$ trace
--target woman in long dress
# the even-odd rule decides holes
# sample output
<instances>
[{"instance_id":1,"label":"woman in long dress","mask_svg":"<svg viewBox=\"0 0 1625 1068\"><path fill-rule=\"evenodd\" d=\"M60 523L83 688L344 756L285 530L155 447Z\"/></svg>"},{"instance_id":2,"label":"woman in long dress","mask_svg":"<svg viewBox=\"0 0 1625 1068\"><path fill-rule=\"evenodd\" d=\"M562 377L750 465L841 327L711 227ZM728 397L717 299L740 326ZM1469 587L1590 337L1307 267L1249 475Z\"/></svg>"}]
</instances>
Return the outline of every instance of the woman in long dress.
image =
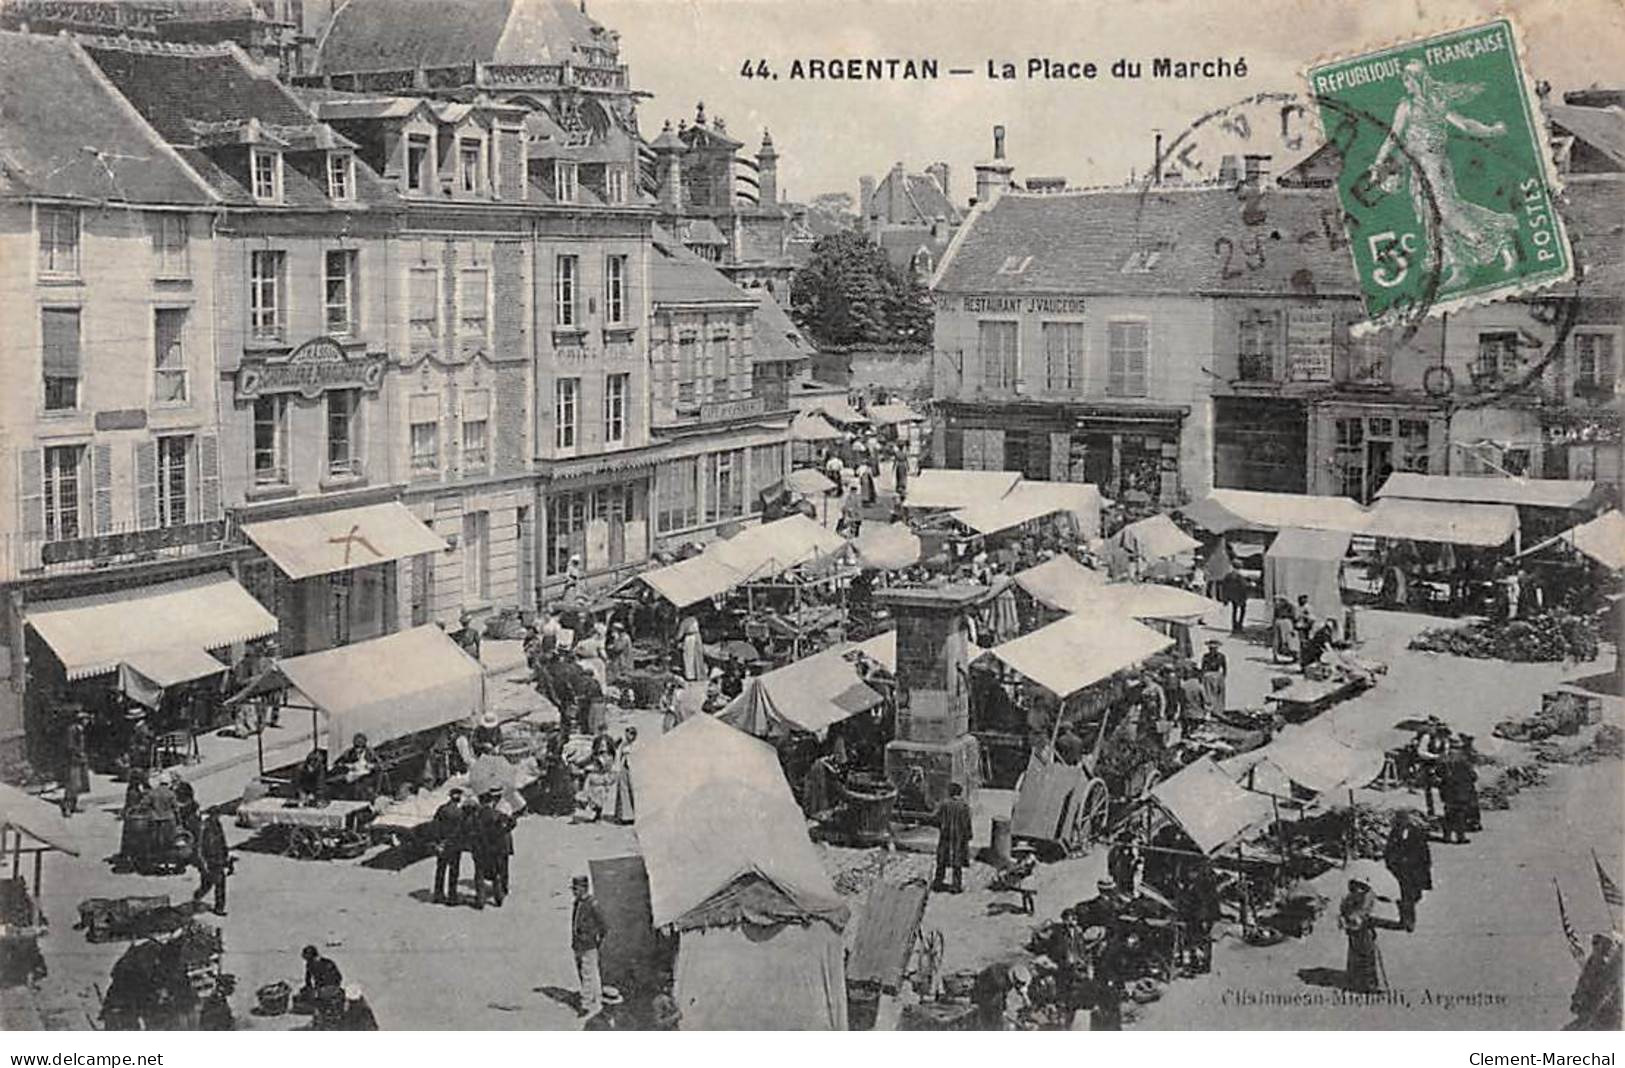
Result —
<instances>
[{"instance_id":1,"label":"woman in long dress","mask_svg":"<svg viewBox=\"0 0 1625 1068\"><path fill-rule=\"evenodd\" d=\"M1467 284L1471 271L1500 262L1509 271L1516 259L1517 217L1470 201L1460 192L1448 148L1451 129L1472 137L1489 138L1505 135L1506 123L1499 121L1487 124L1462 116L1455 108L1479 95L1485 86L1475 83L1451 83L1435 78L1419 59L1406 64L1401 75L1407 94L1396 106L1389 132L1372 163L1368 177L1386 192L1395 192L1406 178L1413 210L1423 229L1423 262L1441 272L1441 292ZM1396 172L1391 162L1397 148L1404 161Z\"/></svg>"},{"instance_id":2,"label":"woman in long dress","mask_svg":"<svg viewBox=\"0 0 1625 1068\"><path fill-rule=\"evenodd\" d=\"M1382 971L1376 933L1376 923L1373 913L1374 901L1369 884L1360 879L1350 879L1348 892L1342 901L1339 913L1339 922L1347 937L1347 954L1345 976L1345 988L1353 992L1368 993L1379 992L1383 988Z\"/></svg>"},{"instance_id":3,"label":"woman in long dress","mask_svg":"<svg viewBox=\"0 0 1625 1068\"><path fill-rule=\"evenodd\" d=\"M630 768L631 752L638 736L636 727L628 725L625 729L624 739L614 759L614 769L616 780L614 807L614 820L618 823L627 824L635 821L635 808Z\"/></svg>"}]
</instances>

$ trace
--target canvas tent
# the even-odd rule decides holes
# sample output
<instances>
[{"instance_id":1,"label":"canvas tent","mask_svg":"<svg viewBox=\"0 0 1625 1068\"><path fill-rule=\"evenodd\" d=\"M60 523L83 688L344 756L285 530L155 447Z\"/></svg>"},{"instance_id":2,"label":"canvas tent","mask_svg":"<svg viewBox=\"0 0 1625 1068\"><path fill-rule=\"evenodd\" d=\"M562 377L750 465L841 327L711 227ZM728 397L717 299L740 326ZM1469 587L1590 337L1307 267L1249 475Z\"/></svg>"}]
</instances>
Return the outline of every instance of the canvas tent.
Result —
<instances>
[{"instance_id":1,"label":"canvas tent","mask_svg":"<svg viewBox=\"0 0 1625 1068\"><path fill-rule=\"evenodd\" d=\"M1172 639L1130 619L1100 615L1069 615L1040 629L992 648L991 654L1022 675L1063 699L1174 644Z\"/></svg>"},{"instance_id":2,"label":"canvas tent","mask_svg":"<svg viewBox=\"0 0 1625 1068\"><path fill-rule=\"evenodd\" d=\"M1272 816L1273 808L1270 797L1242 789L1205 755L1152 788L1151 797L1163 811L1179 825L1203 853L1211 854Z\"/></svg>"},{"instance_id":3,"label":"canvas tent","mask_svg":"<svg viewBox=\"0 0 1625 1068\"><path fill-rule=\"evenodd\" d=\"M364 733L373 745L468 718L484 711L484 676L482 667L436 626L425 625L379 638L275 662L275 672L317 710L320 741L332 753L347 747L355 733Z\"/></svg>"},{"instance_id":4,"label":"canvas tent","mask_svg":"<svg viewBox=\"0 0 1625 1068\"><path fill-rule=\"evenodd\" d=\"M845 1030L846 985L842 934L849 915L806 832L806 823L771 747L703 714L632 750L631 771L639 809L635 831L648 875L652 923L679 933L674 990L685 1028L700 1030Z\"/></svg>"},{"instance_id":5,"label":"canvas tent","mask_svg":"<svg viewBox=\"0 0 1625 1068\"><path fill-rule=\"evenodd\" d=\"M717 718L757 738L781 738L794 731L821 734L832 725L878 706L884 699L863 683L854 666L842 657L845 647L835 647L748 680L745 689L717 714Z\"/></svg>"},{"instance_id":6,"label":"canvas tent","mask_svg":"<svg viewBox=\"0 0 1625 1068\"><path fill-rule=\"evenodd\" d=\"M1581 509L1594 499L1597 489L1595 481L1583 480L1429 475L1411 472L1397 472L1389 476L1376 495L1380 499L1393 497L1447 502L1496 504L1557 509Z\"/></svg>"},{"instance_id":7,"label":"canvas tent","mask_svg":"<svg viewBox=\"0 0 1625 1068\"><path fill-rule=\"evenodd\" d=\"M1217 488L1204 498L1177 509L1188 519L1214 534L1223 534L1239 530L1269 532L1290 528L1360 532L1366 520L1366 511L1359 503L1348 497L1295 494Z\"/></svg>"},{"instance_id":8,"label":"canvas tent","mask_svg":"<svg viewBox=\"0 0 1625 1068\"><path fill-rule=\"evenodd\" d=\"M864 522L852 544L862 568L873 570L898 570L918 563L923 552L921 538L903 523Z\"/></svg>"},{"instance_id":9,"label":"canvas tent","mask_svg":"<svg viewBox=\"0 0 1625 1068\"><path fill-rule=\"evenodd\" d=\"M1615 509L1533 546L1521 555L1528 555L1559 542L1566 543L1604 567L1615 572L1625 570L1625 514Z\"/></svg>"},{"instance_id":10,"label":"canvas tent","mask_svg":"<svg viewBox=\"0 0 1625 1068\"><path fill-rule=\"evenodd\" d=\"M1391 497L1379 499L1370 511L1364 533L1374 537L1481 547L1500 547L1514 538L1518 531L1518 515L1511 505L1454 503Z\"/></svg>"},{"instance_id":11,"label":"canvas tent","mask_svg":"<svg viewBox=\"0 0 1625 1068\"><path fill-rule=\"evenodd\" d=\"M725 593L743 581L743 576L711 557L701 554L642 574L638 577L675 607L680 609Z\"/></svg>"},{"instance_id":12,"label":"canvas tent","mask_svg":"<svg viewBox=\"0 0 1625 1068\"><path fill-rule=\"evenodd\" d=\"M1022 477L1017 472L964 470L929 468L920 472L909 480L904 505L911 509L956 510L1005 497Z\"/></svg>"},{"instance_id":13,"label":"canvas tent","mask_svg":"<svg viewBox=\"0 0 1625 1068\"><path fill-rule=\"evenodd\" d=\"M830 423L820 411L801 411L792 419L789 432L791 440L802 442L815 442L835 440L843 437L842 432Z\"/></svg>"},{"instance_id":14,"label":"canvas tent","mask_svg":"<svg viewBox=\"0 0 1625 1068\"><path fill-rule=\"evenodd\" d=\"M1100 532L1101 497L1096 486L1078 483L1027 481L1016 483L1004 497L981 501L955 512L952 517L974 532L985 536L1053 515L1064 514L1072 517L1081 536L1087 540L1098 537Z\"/></svg>"},{"instance_id":15,"label":"canvas tent","mask_svg":"<svg viewBox=\"0 0 1625 1068\"><path fill-rule=\"evenodd\" d=\"M1198 620L1222 606L1199 593L1177 587L1157 583L1119 582L1087 587L1082 591L1079 606L1069 610L1076 612L1112 614L1126 618L1178 621Z\"/></svg>"},{"instance_id":16,"label":"canvas tent","mask_svg":"<svg viewBox=\"0 0 1625 1068\"><path fill-rule=\"evenodd\" d=\"M1157 514L1128 525L1114 535L1111 540L1139 560L1148 562L1177 556L1194 551L1200 547L1200 543L1179 529L1166 515Z\"/></svg>"},{"instance_id":17,"label":"canvas tent","mask_svg":"<svg viewBox=\"0 0 1625 1068\"><path fill-rule=\"evenodd\" d=\"M701 555L741 576L743 581L759 581L772 578L794 567L826 559L845 548L846 540L806 516L795 514L770 522L746 528L728 539L712 543Z\"/></svg>"},{"instance_id":18,"label":"canvas tent","mask_svg":"<svg viewBox=\"0 0 1625 1068\"><path fill-rule=\"evenodd\" d=\"M871 405L868 413L875 424L883 426L922 421L925 417L903 402L893 402L893 403Z\"/></svg>"},{"instance_id":19,"label":"canvas tent","mask_svg":"<svg viewBox=\"0 0 1625 1068\"><path fill-rule=\"evenodd\" d=\"M1281 531L1264 557L1264 599L1272 603L1274 598L1283 597L1296 606L1298 596L1307 594L1311 611L1317 620L1331 618L1342 626L1343 610L1341 586L1342 563L1349 549L1351 535L1346 532L1291 529Z\"/></svg>"},{"instance_id":20,"label":"canvas tent","mask_svg":"<svg viewBox=\"0 0 1625 1068\"><path fill-rule=\"evenodd\" d=\"M1102 585L1108 580L1106 575L1085 566L1069 555L1059 554L1015 575L1015 582L1030 595L1048 607L1067 612L1077 612L1084 605L1088 588Z\"/></svg>"},{"instance_id":21,"label":"canvas tent","mask_svg":"<svg viewBox=\"0 0 1625 1068\"><path fill-rule=\"evenodd\" d=\"M119 666L119 690L129 698L148 708L157 708L165 691L171 687L222 673L227 667L203 649L183 646L129 652Z\"/></svg>"},{"instance_id":22,"label":"canvas tent","mask_svg":"<svg viewBox=\"0 0 1625 1068\"><path fill-rule=\"evenodd\" d=\"M1290 798L1293 786L1318 794L1338 794L1345 790L1363 787L1375 780L1384 770L1385 756L1381 749L1350 746L1332 735L1329 730L1316 728L1326 721L1316 721L1301 726L1284 728L1268 745L1224 760L1220 767L1249 790Z\"/></svg>"}]
</instances>

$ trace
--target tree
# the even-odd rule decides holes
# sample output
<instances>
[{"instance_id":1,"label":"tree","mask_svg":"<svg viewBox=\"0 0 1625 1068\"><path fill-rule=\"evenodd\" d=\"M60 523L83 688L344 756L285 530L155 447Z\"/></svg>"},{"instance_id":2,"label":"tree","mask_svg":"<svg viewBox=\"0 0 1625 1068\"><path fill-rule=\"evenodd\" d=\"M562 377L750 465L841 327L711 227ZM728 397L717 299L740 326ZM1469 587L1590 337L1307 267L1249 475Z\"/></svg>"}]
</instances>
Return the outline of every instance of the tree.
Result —
<instances>
[{"instance_id":1,"label":"tree","mask_svg":"<svg viewBox=\"0 0 1625 1068\"><path fill-rule=\"evenodd\" d=\"M792 278L791 313L798 324L822 343L836 345L910 343L929 343L931 332L929 293L910 277L892 268L882 249L861 233L847 232L824 236L814 245L810 261Z\"/></svg>"}]
</instances>

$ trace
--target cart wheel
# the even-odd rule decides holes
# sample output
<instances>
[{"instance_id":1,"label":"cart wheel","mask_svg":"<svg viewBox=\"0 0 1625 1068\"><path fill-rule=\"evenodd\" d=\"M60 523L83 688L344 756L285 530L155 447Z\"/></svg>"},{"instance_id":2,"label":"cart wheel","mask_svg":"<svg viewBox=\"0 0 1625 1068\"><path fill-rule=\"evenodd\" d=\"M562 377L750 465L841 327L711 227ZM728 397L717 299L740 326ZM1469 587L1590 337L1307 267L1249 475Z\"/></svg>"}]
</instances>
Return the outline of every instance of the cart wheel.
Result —
<instances>
[{"instance_id":1,"label":"cart wheel","mask_svg":"<svg viewBox=\"0 0 1625 1068\"><path fill-rule=\"evenodd\" d=\"M1108 822L1110 799L1109 793L1103 781L1096 779L1089 781L1075 807L1070 836L1067 844L1070 851L1081 852L1091 844L1104 838Z\"/></svg>"},{"instance_id":2,"label":"cart wheel","mask_svg":"<svg viewBox=\"0 0 1625 1068\"><path fill-rule=\"evenodd\" d=\"M318 859L321 853L321 845L318 834L310 828L294 827L289 830L284 855L296 859Z\"/></svg>"}]
</instances>

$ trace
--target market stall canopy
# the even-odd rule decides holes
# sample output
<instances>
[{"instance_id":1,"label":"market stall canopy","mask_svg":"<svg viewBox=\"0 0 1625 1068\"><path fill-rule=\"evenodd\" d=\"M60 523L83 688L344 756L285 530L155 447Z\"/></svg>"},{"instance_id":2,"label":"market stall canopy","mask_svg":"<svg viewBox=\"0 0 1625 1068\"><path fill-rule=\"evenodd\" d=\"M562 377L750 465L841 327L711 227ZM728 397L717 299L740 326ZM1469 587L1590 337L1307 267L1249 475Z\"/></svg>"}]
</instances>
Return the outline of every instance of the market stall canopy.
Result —
<instances>
[{"instance_id":1,"label":"market stall canopy","mask_svg":"<svg viewBox=\"0 0 1625 1068\"><path fill-rule=\"evenodd\" d=\"M213 572L163 583L61 600L39 602L27 610L26 619L62 662L70 681L114 670L131 655L148 651L159 634L164 645L198 650L223 647L268 636L278 631L278 620L227 573Z\"/></svg>"},{"instance_id":2,"label":"market stall canopy","mask_svg":"<svg viewBox=\"0 0 1625 1068\"><path fill-rule=\"evenodd\" d=\"M1143 519L1124 527L1113 536L1112 540L1139 559L1145 561L1164 559L1195 551L1202 544L1178 528L1166 515L1158 514Z\"/></svg>"},{"instance_id":3,"label":"market stall canopy","mask_svg":"<svg viewBox=\"0 0 1625 1068\"><path fill-rule=\"evenodd\" d=\"M680 609L727 592L745 579L735 571L704 553L658 569L642 573L639 577L675 607Z\"/></svg>"},{"instance_id":4,"label":"market stall canopy","mask_svg":"<svg viewBox=\"0 0 1625 1068\"><path fill-rule=\"evenodd\" d=\"M1469 546L1492 547L1503 545L1514 537L1520 527L1515 507L1507 505L1434 501L1389 497L1379 499L1369 512L1365 534L1376 537Z\"/></svg>"},{"instance_id":5,"label":"market stall canopy","mask_svg":"<svg viewBox=\"0 0 1625 1068\"><path fill-rule=\"evenodd\" d=\"M905 403L897 402L884 404L870 405L869 416L876 425L891 425L922 421L925 417Z\"/></svg>"},{"instance_id":6,"label":"market stall canopy","mask_svg":"<svg viewBox=\"0 0 1625 1068\"><path fill-rule=\"evenodd\" d=\"M119 689L127 696L149 708L157 708L164 692L168 688L223 672L226 666L202 649L186 646L133 651L118 665Z\"/></svg>"},{"instance_id":7,"label":"market stall canopy","mask_svg":"<svg viewBox=\"0 0 1625 1068\"><path fill-rule=\"evenodd\" d=\"M1014 575L1015 582L1037 600L1051 608L1069 612L1078 611L1084 603L1087 589L1106 584L1107 576L1084 565L1069 555L1063 553Z\"/></svg>"},{"instance_id":8,"label":"market stall canopy","mask_svg":"<svg viewBox=\"0 0 1625 1068\"><path fill-rule=\"evenodd\" d=\"M294 516L243 525L243 533L271 558L285 575L294 580L355 569L424 554L444 551L448 545L398 501Z\"/></svg>"},{"instance_id":9,"label":"market stall canopy","mask_svg":"<svg viewBox=\"0 0 1625 1068\"><path fill-rule=\"evenodd\" d=\"M870 422L869 418L852 406L846 397L832 397L818 401L818 407L827 417L835 422L843 424L866 424Z\"/></svg>"},{"instance_id":10,"label":"market stall canopy","mask_svg":"<svg viewBox=\"0 0 1625 1068\"><path fill-rule=\"evenodd\" d=\"M859 653L892 674L896 673L896 630L889 630L857 643L851 644L846 651Z\"/></svg>"},{"instance_id":11,"label":"market stall canopy","mask_svg":"<svg viewBox=\"0 0 1625 1068\"><path fill-rule=\"evenodd\" d=\"M953 518L978 534L989 535L1064 512L1074 518L1083 537L1090 538L1099 536L1101 497L1096 487L1087 484L1020 481L1002 498L982 501L953 513Z\"/></svg>"},{"instance_id":12,"label":"market stall canopy","mask_svg":"<svg viewBox=\"0 0 1625 1068\"><path fill-rule=\"evenodd\" d=\"M1242 789L1216 765L1210 757L1204 756L1152 788L1151 796L1204 853L1211 854L1272 816L1273 808L1270 797Z\"/></svg>"},{"instance_id":13,"label":"market stall canopy","mask_svg":"<svg viewBox=\"0 0 1625 1068\"><path fill-rule=\"evenodd\" d=\"M355 733L364 733L372 745L469 718L484 709L483 668L435 625L425 625L387 636L311 654L276 661L276 667L286 681L322 713L325 720L327 745L332 754L348 746Z\"/></svg>"},{"instance_id":14,"label":"market stall canopy","mask_svg":"<svg viewBox=\"0 0 1625 1068\"><path fill-rule=\"evenodd\" d=\"M36 840L50 847L73 856L81 855L77 839L56 807L11 785L0 783L0 824L19 830Z\"/></svg>"},{"instance_id":15,"label":"market stall canopy","mask_svg":"<svg viewBox=\"0 0 1625 1068\"><path fill-rule=\"evenodd\" d=\"M821 919L838 931L844 928L849 914L807 833L805 819L790 790L774 748L712 717L695 716L658 738L640 742L631 752L630 764L638 811L635 831L649 878L652 921L657 929L671 925L682 929L749 918L759 922Z\"/></svg>"},{"instance_id":16,"label":"market stall canopy","mask_svg":"<svg viewBox=\"0 0 1625 1068\"><path fill-rule=\"evenodd\" d=\"M1335 619L1342 625L1341 565L1349 549L1352 536L1347 532L1289 528L1280 532L1265 555L1263 580L1265 601L1270 602L1281 596L1295 605L1299 595L1308 595L1310 609L1316 619Z\"/></svg>"},{"instance_id":17,"label":"market stall canopy","mask_svg":"<svg viewBox=\"0 0 1625 1068\"><path fill-rule=\"evenodd\" d=\"M1625 570L1625 515L1616 509L1562 533L1526 551L1524 556L1559 541L1565 542L1603 566L1614 571Z\"/></svg>"},{"instance_id":18,"label":"market stall canopy","mask_svg":"<svg viewBox=\"0 0 1625 1068\"><path fill-rule=\"evenodd\" d=\"M1429 475L1411 472L1394 472L1377 492L1378 499L1393 497L1448 502L1480 503L1563 509L1579 509L1587 506L1598 492L1595 481L1581 480Z\"/></svg>"},{"instance_id":19,"label":"market stall canopy","mask_svg":"<svg viewBox=\"0 0 1625 1068\"><path fill-rule=\"evenodd\" d=\"M784 480L784 484L791 490L804 496L811 496L825 494L834 489L834 483L826 476L820 472L811 468L799 468L790 472Z\"/></svg>"},{"instance_id":20,"label":"market stall canopy","mask_svg":"<svg viewBox=\"0 0 1625 1068\"><path fill-rule=\"evenodd\" d=\"M1073 612L1106 613L1134 619L1179 620L1199 619L1211 611L1219 610L1222 606L1199 593L1178 587L1157 583L1123 582L1086 587L1082 592L1080 607L1068 609Z\"/></svg>"},{"instance_id":21,"label":"market stall canopy","mask_svg":"<svg viewBox=\"0 0 1625 1068\"><path fill-rule=\"evenodd\" d=\"M920 561L923 552L921 539L904 523L864 522L852 544L862 567L872 570L897 570L912 566Z\"/></svg>"},{"instance_id":22,"label":"market stall canopy","mask_svg":"<svg viewBox=\"0 0 1625 1068\"><path fill-rule=\"evenodd\" d=\"M844 437L843 433L835 427L819 412L815 410L798 412L792 420L790 426L790 436L793 441L810 442L834 440Z\"/></svg>"},{"instance_id":23,"label":"market stall canopy","mask_svg":"<svg viewBox=\"0 0 1625 1068\"><path fill-rule=\"evenodd\" d=\"M795 731L820 734L836 723L881 705L883 698L865 684L854 666L843 657L850 647L837 646L748 680L745 689L717 714L719 719L757 738L782 738Z\"/></svg>"},{"instance_id":24,"label":"market stall canopy","mask_svg":"<svg viewBox=\"0 0 1625 1068\"><path fill-rule=\"evenodd\" d=\"M772 578L797 566L818 562L844 550L846 540L808 517L796 513L771 522L746 528L728 539L711 543L702 555L737 573L743 581L758 581Z\"/></svg>"},{"instance_id":25,"label":"market stall canopy","mask_svg":"<svg viewBox=\"0 0 1625 1068\"><path fill-rule=\"evenodd\" d=\"M992 648L989 652L1005 664L1062 699L1121 670L1125 670L1174 644L1173 640L1134 620L1113 616L1069 615L1040 629Z\"/></svg>"},{"instance_id":26,"label":"market stall canopy","mask_svg":"<svg viewBox=\"0 0 1625 1068\"><path fill-rule=\"evenodd\" d=\"M1202 499L1177 509L1188 519L1214 534L1224 534L1235 530L1276 531L1287 528L1334 530L1357 532L1362 530L1366 521L1366 510L1357 502L1348 497L1309 495L1227 489L1217 489Z\"/></svg>"},{"instance_id":27,"label":"market stall canopy","mask_svg":"<svg viewBox=\"0 0 1625 1068\"><path fill-rule=\"evenodd\" d=\"M956 510L1005 497L1022 477L1019 473L1006 471L972 471L929 468L920 472L909 480L904 505L912 509L935 509Z\"/></svg>"},{"instance_id":28,"label":"market stall canopy","mask_svg":"<svg viewBox=\"0 0 1625 1068\"><path fill-rule=\"evenodd\" d=\"M1252 790L1282 797L1290 796L1291 784L1321 795L1367 786L1381 775L1385 764L1385 754L1379 749L1350 746L1334 736L1328 728L1316 729L1324 720L1300 726L1284 728L1267 746L1224 760L1220 766L1229 775Z\"/></svg>"}]
</instances>

